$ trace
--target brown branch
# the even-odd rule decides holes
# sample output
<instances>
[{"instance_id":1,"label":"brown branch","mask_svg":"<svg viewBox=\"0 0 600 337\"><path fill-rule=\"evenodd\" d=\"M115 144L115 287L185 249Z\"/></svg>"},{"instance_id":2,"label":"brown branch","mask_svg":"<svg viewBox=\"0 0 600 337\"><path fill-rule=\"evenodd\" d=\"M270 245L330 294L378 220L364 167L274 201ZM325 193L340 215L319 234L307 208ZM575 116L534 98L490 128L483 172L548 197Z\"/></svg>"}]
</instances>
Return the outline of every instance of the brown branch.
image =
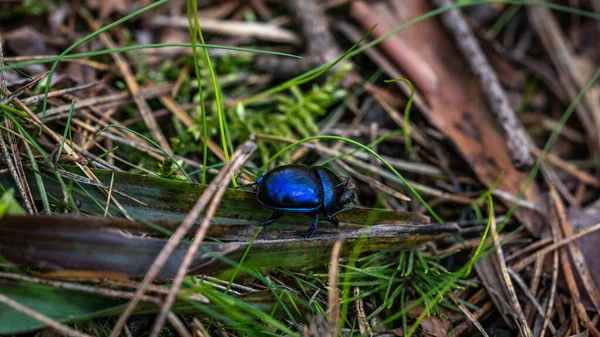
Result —
<instances>
[{"instance_id":1,"label":"brown branch","mask_svg":"<svg viewBox=\"0 0 600 337\"><path fill-rule=\"evenodd\" d=\"M505 136L507 149L516 168L522 171L527 171L532 167L535 161L529 152L529 142L523 127L512 109L495 72L489 63L476 38L459 10L453 9L441 15L442 21L446 27L454 36L458 49L462 52L472 71L478 84L498 122ZM431 0L439 7L447 7L452 5L452 0Z\"/></svg>"}]
</instances>

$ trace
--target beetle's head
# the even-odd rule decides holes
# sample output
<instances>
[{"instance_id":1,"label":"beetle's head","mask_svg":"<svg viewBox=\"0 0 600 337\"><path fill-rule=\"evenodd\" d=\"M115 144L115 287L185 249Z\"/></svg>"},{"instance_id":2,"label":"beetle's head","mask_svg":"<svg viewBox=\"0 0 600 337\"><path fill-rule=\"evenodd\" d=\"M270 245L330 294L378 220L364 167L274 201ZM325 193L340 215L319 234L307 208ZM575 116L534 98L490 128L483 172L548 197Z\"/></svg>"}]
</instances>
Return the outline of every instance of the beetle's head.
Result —
<instances>
[{"instance_id":1,"label":"beetle's head","mask_svg":"<svg viewBox=\"0 0 600 337\"><path fill-rule=\"evenodd\" d=\"M345 187L345 189L344 193L340 196L339 203L345 206L344 208L349 208L356 204L355 197L356 195L355 190L356 186L351 182L348 180L345 184L344 189Z\"/></svg>"}]
</instances>

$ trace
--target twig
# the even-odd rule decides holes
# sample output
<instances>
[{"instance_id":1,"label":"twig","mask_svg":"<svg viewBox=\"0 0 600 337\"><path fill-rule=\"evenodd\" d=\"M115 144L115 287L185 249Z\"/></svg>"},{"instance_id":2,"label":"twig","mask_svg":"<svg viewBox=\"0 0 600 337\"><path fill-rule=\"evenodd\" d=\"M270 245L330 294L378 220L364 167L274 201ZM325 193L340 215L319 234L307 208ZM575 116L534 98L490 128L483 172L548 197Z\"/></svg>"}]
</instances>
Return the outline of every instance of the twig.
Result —
<instances>
[{"instance_id":1,"label":"twig","mask_svg":"<svg viewBox=\"0 0 600 337\"><path fill-rule=\"evenodd\" d=\"M14 309L43 323L47 325L58 332L65 335L73 337L91 337L90 335L77 331L52 319L51 318L31 309L28 307L21 304L2 294L0 294L0 302L5 304Z\"/></svg>"},{"instance_id":2,"label":"twig","mask_svg":"<svg viewBox=\"0 0 600 337\"><path fill-rule=\"evenodd\" d=\"M488 301L472 314L473 317L476 321L494 308L493 302L489 301ZM463 335L463 334L469 327L469 323L474 323L474 322L470 320L462 323L457 327L455 331L450 337L457 337Z\"/></svg>"},{"instance_id":3,"label":"twig","mask_svg":"<svg viewBox=\"0 0 600 337\"><path fill-rule=\"evenodd\" d=\"M254 37L258 39L269 41L294 44L296 45L300 44L300 40L295 33L272 24L262 23L251 23L228 20L220 20L202 19L202 31L208 33L214 33L224 35L234 35L237 37ZM163 16L155 16L152 21L151 24L161 27L167 26L172 27L178 27L188 29L189 23L187 17Z\"/></svg>"},{"instance_id":4,"label":"twig","mask_svg":"<svg viewBox=\"0 0 600 337\"><path fill-rule=\"evenodd\" d=\"M188 128L195 126L196 124L188 114L184 111L182 107L177 104L174 99L166 95L159 96L159 101L180 121ZM204 135L200 135L200 142L208 141L207 145L211 152L217 156L221 161L226 162L224 154L222 149L210 138L206 139Z\"/></svg>"},{"instance_id":5,"label":"twig","mask_svg":"<svg viewBox=\"0 0 600 337\"><path fill-rule=\"evenodd\" d=\"M477 318L473 315L465 305L463 305L455 295L451 293L450 296L451 299L454 303L468 319L480 332L484 337L489 337L489 336L483 327L479 322Z\"/></svg>"},{"instance_id":6,"label":"twig","mask_svg":"<svg viewBox=\"0 0 600 337\"><path fill-rule=\"evenodd\" d=\"M256 148L256 144L252 141L247 141L234 153L229 163L224 167L216 178L210 184L189 213L182 223L180 227L189 228L195 223L205 206L210 202L209 208L203 218L203 220L196 233L193 240L184 257L171 286L170 290L154 323L149 337L157 337L159 334L165 319L173 303L185 276L201 244L204 239L219 205L221 199L226 190L228 183L236 173L239 168Z\"/></svg>"},{"instance_id":7,"label":"twig","mask_svg":"<svg viewBox=\"0 0 600 337\"><path fill-rule=\"evenodd\" d=\"M556 292L557 282L558 278L559 262L559 256L558 251L554 251L553 256L552 277L552 281L549 298L546 307L546 312L540 333L540 337L544 337L545 335L546 329L550 321L551 315L552 310L554 306L554 300ZM555 222L551 221L552 240L557 243L561 236L558 227ZM556 335L556 331L554 334Z\"/></svg>"},{"instance_id":8,"label":"twig","mask_svg":"<svg viewBox=\"0 0 600 337\"><path fill-rule=\"evenodd\" d=\"M586 172L581 170L575 166L571 164L566 162L557 156L551 153L547 153L544 158L544 160L562 169L581 181L582 182L593 187L600 188L600 179ZM542 155L542 151L536 147L532 145L531 151L535 156L539 157Z\"/></svg>"},{"instance_id":9,"label":"twig","mask_svg":"<svg viewBox=\"0 0 600 337\"><path fill-rule=\"evenodd\" d=\"M600 294L597 289L589 271L587 267L582 253L578 246L575 242L569 242L568 247L576 268L578 271L596 311L600 313ZM559 220L559 224L562 230L562 234L566 237L572 236L573 232L572 228L566 217L566 213L563 205L554 188L551 188L550 193Z\"/></svg>"},{"instance_id":10,"label":"twig","mask_svg":"<svg viewBox=\"0 0 600 337\"><path fill-rule=\"evenodd\" d=\"M442 21L447 28L454 36L458 47L465 57L465 61L469 63L471 69L474 74L479 86L505 135L507 149L516 168L523 171L530 169L535 162L529 151L529 143L525 132L520 122L513 111L494 71L478 43L476 38L459 10L453 8L441 16ZM439 7L448 7L453 5L450 0L431 0Z\"/></svg>"},{"instance_id":11,"label":"twig","mask_svg":"<svg viewBox=\"0 0 600 337\"><path fill-rule=\"evenodd\" d=\"M590 320L588 316L585 308L582 303L580 294L573 272L567 251L564 248L559 250L561 264L563 272L568 288L570 292L573 305L582 324L587 329L596 337L600 337L600 332L595 327ZM556 219L558 219L559 223L563 220L561 213L561 208L560 203L557 203L556 194L551 185L551 196L553 200L553 207Z\"/></svg>"},{"instance_id":12,"label":"twig","mask_svg":"<svg viewBox=\"0 0 600 337\"><path fill-rule=\"evenodd\" d=\"M17 146L16 140L14 136L11 132L7 132L7 138L10 146L10 150L5 142L3 133L0 133L0 146L11 175L23 200L26 209L29 214L35 214L37 213L34 207L33 198L27 182ZM0 73L0 88L2 92L0 96L7 95L7 98L11 96L7 88L4 75L4 69ZM4 120L7 130L14 131L14 126L8 117L4 114ZM4 62L2 44L0 40L0 68L4 68Z\"/></svg>"},{"instance_id":13,"label":"twig","mask_svg":"<svg viewBox=\"0 0 600 337\"><path fill-rule=\"evenodd\" d=\"M172 253L193 225L201 212L206 206L215 192L225 180L225 175L232 174L232 165L241 165L239 158L245 159L246 155L239 155L242 150L250 152L254 150L255 144L247 141L234 155L231 161L222 169L217 177L209 184L188 215L174 233L158 255L152 265L148 270L135 295L130 301L124 311L119 318L111 333L110 337L117 337L120 333L127 320L144 294L147 288L156 277ZM180 270L182 270L185 262L188 255L186 254ZM199 236L197 234L193 240L199 244L198 240ZM200 230L204 227L209 227L203 223L198 230ZM189 253L193 246L190 246ZM171 292L170 294L176 294Z\"/></svg>"},{"instance_id":14,"label":"twig","mask_svg":"<svg viewBox=\"0 0 600 337\"><path fill-rule=\"evenodd\" d=\"M195 317L191 320L193 320L192 328L194 328L195 336L200 337L211 337L209 333L206 330L204 326L198 319L198 318Z\"/></svg>"},{"instance_id":15,"label":"twig","mask_svg":"<svg viewBox=\"0 0 600 337\"><path fill-rule=\"evenodd\" d=\"M74 108L75 111L85 107L102 106L105 108L110 104L112 106L119 106L130 102L131 94L125 90L121 92L95 97L91 97L83 99L77 100L76 104ZM142 97L147 99L166 94L171 90L172 86L170 85L161 85L157 86L141 87L139 93ZM70 104L66 104L61 106L46 110L46 117L52 116L64 112L68 112L70 108ZM37 116L41 117L43 113L38 113Z\"/></svg>"},{"instance_id":16,"label":"twig","mask_svg":"<svg viewBox=\"0 0 600 337\"><path fill-rule=\"evenodd\" d=\"M537 249L547 245L554 241L550 238L544 238L539 240L538 240L529 245L528 245L522 249L518 250L514 252L506 258L506 262L511 262L518 257L522 255L527 254Z\"/></svg>"},{"instance_id":17,"label":"twig","mask_svg":"<svg viewBox=\"0 0 600 337\"><path fill-rule=\"evenodd\" d=\"M180 337L192 337L192 335L188 330L185 325L179 318L178 316L171 312L169 312L167 318L172 327L176 330Z\"/></svg>"},{"instance_id":18,"label":"twig","mask_svg":"<svg viewBox=\"0 0 600 337\"><path fill-rule=\"evenodd\" d=\"M339 335L340 315L340 307L338 283L339 271L339 258L343 240L340 237L334 244L332 250L330 263L328 277L328 321L331 327L330 333L330 337L336 337Z\"/></svg>"},{"instance_id":19,"label":"twig","mask_svg":"<svg viewBox=\"0 0 600 337\"><path fill-rule=\"evenodd\" d=\"M540 316L544 317L544 319L549 318L544 315L544 311L542 305L538 301L533 293L528 289L526 284L517 272L510 268L507 269L510 275L525 294L528 299L529 299L533 306L538 312ZM557 332L554 326L550 321L550 328L553 333ZM538 260L541 261L543 260Z\"/></svg>"},{"instance_id":20,"label":"twig","mask_svg":"<svg viewBox=\"0 0 600 337\"><path fill-rule=\"evenodd\" d=\"M18 97L25 91L35 86L35 85L49 74L49 72L47 72L43 74L30 81L18 89L16 90L11 94L6 96L1 102L3 104L7 104L13 100L14 98ZM5 93L7 88L5 83L1 85L0 86ZM2 47L0 43L0 59L2 56ZM1 66L2 68L3 64L0 60L0 68Z\"/></svg>"},{"instance_id":21,"label":"twig","mask_svg":"<svg viewBox=\"0 0 600 337\"><path fill-rule=\"evenodd\" d=\"M357 285L354 289L354 298L358 298L356 302L357 319L360 332L362 336L367 336L372 337L373 333L366 318L367 317L365 311L362 298L360 298L360 289Z\"/></svg>"},{"instance_id":22,"label":"twig","mask_svg":"<svg viewBox=\"0 0 600 337\"><path fill-rule=\"evenodd\" d=\"M514 264L512 267L514 270L519 271L535 261L544 257L548 253L567 244L584 236L588 235L592 233L600 230L600 223L596 224L596 225L586 228L575 234L569 237L561 239L561 240L550 245L544 248L522 260Z\"/></svg>"},{"instance_id":23,"label":"twig","mask_svg":"<svg viewBox=\"0 0 600 337\"><path fill-rule=\"evenodd\" d=\"M341 166L344 170L351 174L354 177L370 185L371 188L378 189L387 194L396 198L400 200L408 201L412 200L409 197L380 182L374 178L360 173L355 170L348 165L341 161L337 161L337 164Z\"/></svg>"},{"instance_id":24,"label":"twig","mask_svg":"<svg viewBox=\"0 0 600 337\"><path fill-rule=\"evenodd\" d=\"M499 265L501 274L502 274L504 285L509 295L510 303L513 309L513 314L517 317L513 317L521 335L525 337L533 337L533 334L528 325L517 296L511 280L505 260L503 250L498 239L495 216L492 214L491 220L490 231L494 244L496 248L495 252L498 258Z\"/></svg>"},{"instance_id":25,"label":"twig","mask_svg":"<svg viewBox=\"0 0 600 337\"><path fill-rule=\"evenodd\" d=\"M103 82L101 81L93 81L95 82L87 83L74 87L58 90L52 91L48 93L48 98L55 97L65 94L74 92L86 89L97 85ZM36 103L39 101L44 99L44 94L40 94L34 96L28 97L21 100L23 104L27 105Z\"/></svg>"}]
</instances>

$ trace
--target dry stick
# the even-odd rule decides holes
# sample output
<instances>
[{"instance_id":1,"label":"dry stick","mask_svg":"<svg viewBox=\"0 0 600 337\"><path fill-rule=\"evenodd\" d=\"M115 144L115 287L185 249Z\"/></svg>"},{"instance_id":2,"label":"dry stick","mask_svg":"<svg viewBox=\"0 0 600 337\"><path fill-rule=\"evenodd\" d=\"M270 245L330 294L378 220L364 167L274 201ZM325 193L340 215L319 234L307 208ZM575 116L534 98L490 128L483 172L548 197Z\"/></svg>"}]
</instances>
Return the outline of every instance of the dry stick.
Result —
<instances>
[{"instance_id":1,"label":"dry stick","mask_svg":"<svg viewBox=\"0 0 600 337\"><path fill-rule=\"evenodd\" d=\"M114 53L111 55L120 71L130 91L142 117L152 136L158 143L161 147L171 154L173 153L169 143L158 126L157 122L147 102L140 94L140 88L126 60L119 54ZM94 30L102 29L100 23L93 18L88 11L82 7L79 7L79 12L88 23L88 25ZM108 33L102 33L98 36L102 42L107 48L112 49L116 48L116 45Z\"/></svg>"},{"instance_id":2,"label":"dry stick","mask_svg":"<svg viewBox=\"0 0 600 337\"><path fill-rule=\"evenodd\" d=\"M202 337L211 337L207 331L206 330L203 324L195 317L193 317L192 320L193 320L193 324L191 324L191 327L194 328L194 331L195 335L193 336Z\"/></svg>"},{"instance_id":3,"label":"dry stick","mask_svg":"<svg viewBox=\"0 0 600 337\"><path fill-rule=\"evenodd\" d=\"M97 69L103 71L114 71L113 66L109 65L98 62L85 59L71 59L67 58L60 61L65 62L78 64L86 66ZM39 60L53 59L57 57L57 55L27 55L25 56L16 56L6 57L5 60L12 63L26 62L30 61Z\"/></svg>"},{"instance_id":4,"label":"dry stick","mask_svg":"<svg viewBox=\"0 0 600 337\"><path fill-rule=\"evenodd\" d=\"M507 269L510 275L525 294L528 299L529 299L533 306L538 312L542 317L546 318L544 315L544 311L541 304L538 301L532 291L529 291L525 282L520 276L517 272L510 268ZM550 323L550 328L553 333L555 333L556 329L552 323Z\"/></svg>"},{"instance_id":5,"label":"dry stick","mask_svg":"<svg viewBox=\"0 0 600 337\"><path fill-rule=\"evenodd\" d=\"M133 311L148 287L158 274L174 250L193 225L199 216L221 184L231 179L224 179L226 175L233 175L232 167L241 165L247 154L253 151L256 145L252 142L248 141L237 150L234 154L231 161L225 166L208 186L205 191L200 197L190 212L182 222L158 255L146 274L135 295L128 304L124 311L119 318L110 335L112 337L117 337L120 333L127 320ZM198 235L196 235L194 242L188 251L188 254L197 240ZM185 257L179 270L182 270L186 260ZM203 222L199 230L207 226Z\"/></svg>"},{"instance_id":6,"label":"dry stick","mask_svg":"<svg viewBox=\"0 0 600 337\"><path fill-rule=\"evenodd\" d=\"M74 92L86 89L97 85L103 82L101 81L93 81L95 82L88 83L73 87L59 90L52 91L48 93L48 98L60 96L65 94ZM29 105L37 102L44 99L44 93L37 95L22 99L23 104Z\"/></svg>"},{"instance_id":7,"label":"dry stick","mask_svg":"<svg viewBox=\"0 0 600 337\"><path fill-rule=\"evenodd\" d=\"M339 269L339 258L342 245L342 238L338 238L334 244L332 250L328 279L328 304L329 308L328 313L328 320L331 326L330 335L332 337L336 337L339 335L340 317L340 306L338 285Z\"/></svg>"},{"instance_id":8,"label":"dry stick","mask_svg":"<svg viewBox=\"0 0 600 337\"><path fill-rule=\"evenodd\" d=\"M539 337L544 337L545 335L546 329L550 321L552 311L554 304L554 300L556 292L557 283L558 275L558 270L559 256L557 251L553 251L553 256L552 280L549 297L543 322ZM557 242L560 238L559 230L552 220L551 223L552 238L554 242Z\"/></svg>"},{"instance_id":9,"label":"dry stick","mask_svg":"<svg viewBox=\"0 0 600 337\"><path fill-rule=\"evenodd\" d=\"M140 137L135 134L117 128L113 128L110 132L105 132L90 139L83 145L83 149L88 149L94 142L98 147L96 139L108 138L112 133L121 135L124 139L128 139L126 144L136 144L132 146L141 151L146 153L152 157L160 161L164 160L164 154L158 149L151 147L152 150L146 151L142 149L149 148L145 146L146 142ZM108 126L110 124L103 119L106 119L113 124L118 124L118 121L114 120L113 118L104 116L106 118L98 119L93 115L82 109L81 113L86 117L94 121L103 128ZM99 129L98 127L96 133Z\"/></svg>"},{"instance_id":10,"label":"dry stick","mask_svg":"<svg viewBox=\"0 0 600 337\"><path fill-rule=\"evenodd\" d=\"M202 19L202 30L206 33L214 33L222 35L232 35L236 37L254 37L261 40L293 44L296 45L300 44L300 39L295 33L272 24L264 23L252 23L230 20L220 20ZM187 17L179 16L156 16L152 19L151 24L160 27L168 26L189 29L189 22Z\"/></svg>"},{"instance_id":11,"label":"dry stick","mask_svg":"<svg viewBox=\"0 0 600 337\"><path fill-rule=\"evenodd\" d=\"M463 305L455 295L451 293L450 297L453 302L461 311L468 319L480 332L484 337L489 337L485 330L478 320L469 310L465 305Z\"/></svg>"},{"instance_id":12,"label":"dry stick","mask_svg":"<svg viewBox=\"0 0 600 337\"><path fill-rule=\"evenodd\" d=\"M21 196L25 204L25 208L29 214L34 214L36 213L33 208L33 204L30 198L30 192L28 186L25 185L26 180L22 179L22 176L17 168L6 143L3 134L0 134L0 146L6 162L10 173ZM5 121L7 128L13 126L5 115ZM8 133L8 138L12 134ZM21 160L16 159L17 163Z\"/></svg>"},{"instance_id":13,"label":"dry stick","mask_svg":"<svg viewBox=\"0 0 600 337\"><path fill-rule=\"evenodd\" d=\"M47 325L55 330L60 333L68 336L77 337L91 337L90 335L77 331L50 318L21 304L2 294L0 294L0 302L5 304L20 312L37 320Z\"/></svg>"},{"instance_id":14,"label":"dry stick","mask_svg":"<svg viewBox=\"0 0 600 337\"><path fill-rule=\"evenodd\" d=\"M359 298L356 302L357 319L360 332L362 336L367 336L372 337L373 335L372 331L366 318L366 314L364 308L363 301L360 297L360 289L357 285L353 291L355 298Z\"/></svg>"},{"instance_id":15,"label":"dry stick","mask_svg":"<svg viewBox=\"0 0 600 337\"><path fill-rule=\"evenodd\" d=\"M569 189L563 182L556 172L555 168L551 166L544 162L542 162L540 166L541 166L541 172L545 180L548 185L552 185L569 204L570 206L574 207L576 203L575 197L570 191Z\"/></svg>"},{"instance_id":16,"label":"dry stick","mask_svg":"<svg viewBox=\"0 0 600 337\"><path fill-rule=\"evenodd\" d=\"M360 173L355 170L341 160L337 160L336 163L342 167L346 171L350 174L357 179L369 184L371 188L378 189L385 193L386 193L400 200L408 201L412 200L409 197L380 182L374 178Z\"/></svg>"},{"instance_id":17,"label":"dry stick","mask_svg":"<svg viewBox=\"0 0 600 337\"><path fill-rule=\"evenodd\" d=\"M174 99L175 98L177 97L177 94L181 88L186 78L188 78L190 68L186 65L184 65L173 87L170 92L170 97Z\"/></svg>"},{"instance_id":18,"label":"dry stick","mask_svg":"<svg viewBox=\"0 0 600 337\"><path fill-rule=\"evenodd\" d=\"M578 271L590 298L597 312L600 313L600 294L597 289L589 271L582 253L576 242L571 242L568 246L570 252L576 268ZM562 234L566 237L573 235L573 231L571 225L567 220L565 215L566 213L563 205L554 188L551 188L551 195L556 207L559 218L559 223L562 229Z\"/></svg>"},{"instance_id":19,"label":"dry stick","mask_svg":"<svg viewBox=\"0 0 600 337\"><path fill-rule=\"evenodd\" d=\"M409 183L419 192L426 195L430 195L441 198L445 200L450 200L458 203L469 204L473 201L470 198L443 192L412 181ZM356 159L351 156L343 156L341 159L355 166L371 172L373 172L383 176L388 179L397 179L397 177L386 171L382 171L377 167ZM323 153L333 156L337 156L341 153L320 145L314 144L317 151Z\"/></svg>"},{"instance_id":20,"label":"dry stick","mask_svg":"<svg viewBox=\"0 0 600 337\"><path fill-rule=\"evenodd\" d=\"M600 337L600 333L591 322L588 316L585 308L582 303L579 291L573 272L567 251L564 249L559 250L563 273L573 300L573 304L578 315L584 327L590 331L595 337ZM564 209L553 186L550 186L550 194L554 208L555 215L560 224L564 220L564 216L560 213L565 211Z\"/></svg>"},{"instance_id":21,"label":"dry stick","mask_svg":"<svg viewBox=\"0 0 600 337\"><path fill-rule=\"evenodd\" d=\"M192 337L192 335L188 330L185 325L173 312L169 312L167 318L169 322L173 328L179 335L181 337Z\"/></svg>"},{"instance_id":22,"label":"dry stick","mask_svg":"<svg viewBox=\"0 0 600 337\"><path fill-rule=\"evenodd\" d=\"M166 95L159 96L159 101L180 121L188 128L190 128L197 125L187 113L183 109L180 105L176 103L174 99ZM199 136L201 142L208 141L207 145L211 152L215 154L221 161L226 162L224 154L222 149L210 138L206 139L203 134Z\"/></svg>"},{"instance_id":23,"label":"dry stick","mask_svg":"<svg viewBox=\"0 0 600 337\"><path fill-rule=\"evenodd\" d=\"M493 309L493 303L490 301L488 301L476 311L472 314L473 318L477 320L485 315L485 314ZM469 327L469 323L473 323L470 321L465 321L459 325L455 331L450 337L457 337L462 335Z\"/></svg>"},{"instance_id":24,"label":"dry stick","mask_svg":"<svg viewBox=\"0 0 600 337\"><path fill-rule=\"evenodd\" d=\"M62 137L50 129L47 125L43 125L38 117L25 105L19 99L15 98L14 101L20 109L21 108L28 115L32 123L39 127L41 126L43 131L58 143L62 143ZM75 162L76 166L82 170L87 177L99 183L99 180L87 165L82 165L79 161L80 157L71 146L69 142L64 142L63 149L71 161ZM128 220L133 220L120 203L115 198L111 199ZM73 143L73 147L79 151L81 149L77 147L77 145ZM106 194L105 190L100 188L101 192ZM66 195L66 191L62 192Z\"/></svg>"},{"instance_id":25,"label":"dry stick","mask_svg":"<svg viewBox=\"0 0 600 337\"><path fill-rule=\"evenodd\" d=\"M515 115L501 86L494 70L489 63L486 57L478 43L476 38L459 10L453 9L441 15L442 21L446 27L454 36L458 47L465 57L465 60L469 63L471 70L474 74L479 86L505 135L507 149L516 168L520 170L525 171L532 167L535 161L529 152L529 144L524 130L520 122ZM452 5L452 0L431 0L439 7L448 7Z\"/></svg>"},{"instance_id":26,"label":"dry stick","mask_svg":"<svg viewBox=\"0 0 600 337\"><path fill-rule=\"evenodd\" d=\"M460 195L454 195L440 191L422 184L417 183L413 181L408 182L420 193L430 196L434 196L442 199L464 204L471 204L474 200ZM367 171L375 173L395 182L401 184L396 176L386 171L383 171L379 168L357 159L351 156L345 156L340 158L353 165L361 168ZM327 147L314 143L316 144L301 144L308 148L314 148L317 152L326 154L333 157L341 154L341 152L333 150ZM288 138L257 133L254 135L258 138L269 139L292 143L296 140ZM519 202L519 205L529 208L533 208L530 203L523 201L519 201L513 197L505 195L498 195L502 198L508 198L509 201ZM495 190L494 195L501 191Z\"/></svg>"},{"instance_id":27,"label":"dry stick","mask_svg":"<svg viewBox=\"0 0 600 337\"><path fill-rule=\"evenodd\" d=\"M3 104L7 104L13 100L14 98L18 97L25 91L31 88L37 84L40 81L46 77L49 73L49 71L30 81L18 89L14 91L11 95L7 95L1 102ZM4 91L5 93L6 91L6 84L2 84L1 86ZM0 43L0 58L2 55L2 47ZM3 64L0 60L0 67L4 65Z\"/></svg>"},{"instance_id":28,"label":"dry stick","mask_svg":"<svg viewBox=\"0 0 600 337\"><path fill-rule=\"evenodd\" d=\"M582 230L579 232L567 238L564 238L559 241L554 243L523 259L514 264L512 267L515 271L519 271L535 261L544 257L548 253L557 249L569 243L582 237L592 233L600 230L600 223Z\"/></svg>"},{"instance_id":29,"label":"dry stick","mask_svg":"<svg viewBox=\"0 0 600 337\"><path fill-rule=\"evenodd\" d=\"M581 170L575 166L563 160L557 156L551 153L547 153L544 158L544 160L560 168L569 173L573 176L578 179L585 184L593 187L600 188L600 179L587 172ZM535 156L540 157L542 153L542 151L533 145L530 150Z\"/></svg>"},{"instance_id":30,"label":"dry stick","mask_svg":"<svg viewBox=\"0 0 600 337\"><path fill-rule=\"evenodd\" d=\"M527 302L525 309L526 316L530 317L533 311L534 306L542 316L543 314L542 310L539 310L540 306L537 300L533 294L536 294L538 291L540 280L541 280L542 268L544 264L545 256L535 261L533 273L530 279L530 290L525 288L524 287L524 291L531 302ZM556 329L553 329L552 333L555 333ZM512 273L518 276L517 272ZM514 279L517 280L517 278Z\"/></svg>"},{"instance_id":31,"label":"dry stick","mask_svg":"<svg viewBox=\"0 0 600 337\"><path fill-rule=\"evenodd\" d=\"M568 246L572 259L592 302L597 312L599 311L600 299L600 295L586 265L583 255L576 242L570 242ZM570 224L566 219L564 206L553 186L551 186L550 193L551 199L552 199L558 221L562 230L562 235L567 236L573 236L573 231Z\"/></svg>"},{"instance_id":32,"label":"dry stick","mask_svg":"<svg viewBox=\"0 0 600 337\"><path fill-rule=\"evenodd\" d=\"M578 316L574 297L569 299L571 303L570 310L569 314L570 312L571 328L572 326L571 332L574 333L578 334L580 330L579 325L579 321L576 316Z\"/></svg>"},{"instance_id":33,"label":"dry stick","mask_svg":"<svg viewBox=\"0 0 600 337\"><path fill-rule=\"evenodd\" d=\"M522 255L527 254L542 247L547 245L552 242L553 242L552 238L545 238L534 242L534 243L528 245L524 248L518 250L513 253L506 258L506 262L511 262L518 257ZM558 239L554 241L555 243Z\"/></svg>"},{"instance_id":34,"label":"dry stick","mask_svg":"<svg viewBox=\"0 0 600 337\"><path fill-rule=\"evenodd\" d=\"M138 141L120 137L110 132L103 132L104 137L113 141L126 145L153 156L160 156L161 160L165 158L162 151L152 146L148 145L142 140ZM202 168L202 164L188 158L176 155L172 155L173 159L179 160L193 167Z\"/></svg>"},{"instance_id":35,"label":"dry stick","mask_svg":"<svg viewBox=\"0 0 600 337\"><path fill-rule=\"evenodd\" d=\"M156 319L149 337L157 337L160 332L166 316L170 309L173 303L191 263L205 237L219 205L221 199L226 190L228 183L236 173L239 168L256 148L256 144L251 141L246 141L234 154L230 162L221 171L218 177L214 179L187 216L180 227L187 226L188 223L193 225L206 205L210 200L210 204L201 224L197 230L192 243L188 249L173 281L170 290ZM216 193L211 197L212 192L208 194L210 186L214 186Z\"/></svg>"},{"instance_id":36,"label":"dry stick","mask_svg":"<svg viewBox=\"0 0 600 337\"><path fill-rule=\"evenodd\" d=\"M126 104L130 102L131 94L125 90L120 92L77 100L73 110L76 111L85 107L99 107L101 106L105 108L109 105L114 105L118 106ZM168 93L172 87L171 85L160 85L156 86L152 86L142 87L140 90L140 95L144 98L148 99ZM66 104L50 109L46 109L46 118L61 113L69 112L70 108L70 104ZM38 113L38 117L41 117L42 113Z\"/></svg>"},{"instance_id":37,"label":"dry stick","mask_svg":"<svg viewBox=\"0 0 600 337\"><path fill-rule=\"evenodd\" d=\"M503 250L500 244L497 233L495 216L492 215L490 228L490 232L495 246L497 248L495 252L497 255L499 262L500 270L503 277L504 284L509 294L510 303L513 308L515 317L514 318L520 333L524 337L533 337L533 334L529 327L525 318L517 296L511 280L505 260Z\"/></svg>"},{"instance_id":38,"label":"dry stick","mask_svg":"<svg viewBox=\"0 0 600 337\"><path fill-rule=\"evenodd\" d=\"M5 142L3 134L0 132L0 144L1 150L4 156L11 175L24 202L26 210L30 214L36 214L33 198L27 182L17 146L16 140L11 132L7 132L7 137L10 148L10 152ZM10 94L6 85L4 74L4 69L0 73L0 87L3 93L10 97ZM8 117L4 114L4 119L7 130L14 130L14 126ZM0 68L4 68L4 62L2 44L0 40Z\"/></svg>"}]
</instances>

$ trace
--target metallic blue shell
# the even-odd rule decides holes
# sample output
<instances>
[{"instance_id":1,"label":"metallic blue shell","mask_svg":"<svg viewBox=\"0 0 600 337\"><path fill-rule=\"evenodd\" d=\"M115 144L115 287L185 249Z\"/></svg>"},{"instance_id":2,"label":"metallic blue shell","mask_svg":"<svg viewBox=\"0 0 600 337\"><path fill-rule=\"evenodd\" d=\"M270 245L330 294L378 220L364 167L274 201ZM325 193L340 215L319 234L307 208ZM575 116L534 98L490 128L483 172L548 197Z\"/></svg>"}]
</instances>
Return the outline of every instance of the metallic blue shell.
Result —
<instances>
[{"instance_id":1,"label":"metallic blue shell","mask_svg":"<svg viewBox=\"0 0 600 337\"><path fill-rule=\"evenodd\" d=\"M326 215L332 216L344 210L345 205L339 203L340 199L346 190L345 184L334 172L324 167L316 166L311 168L318 174L323 190L323 207L324 205Z\"/></svg>"},{"instance_id":2,"label":"metallic blue shell","mask_svg":"<svg viewBox=\"0 0 600 337\"><path fill-rule=\"evenodd\" d=\"M311 167L303 165L284 165L276 168L270 171L258 180L257 198L261 203L270 208L277 210L308 213L318 210L323 204L323 190L321 182L315 171Z\"/></svg>"}]
</instances>

